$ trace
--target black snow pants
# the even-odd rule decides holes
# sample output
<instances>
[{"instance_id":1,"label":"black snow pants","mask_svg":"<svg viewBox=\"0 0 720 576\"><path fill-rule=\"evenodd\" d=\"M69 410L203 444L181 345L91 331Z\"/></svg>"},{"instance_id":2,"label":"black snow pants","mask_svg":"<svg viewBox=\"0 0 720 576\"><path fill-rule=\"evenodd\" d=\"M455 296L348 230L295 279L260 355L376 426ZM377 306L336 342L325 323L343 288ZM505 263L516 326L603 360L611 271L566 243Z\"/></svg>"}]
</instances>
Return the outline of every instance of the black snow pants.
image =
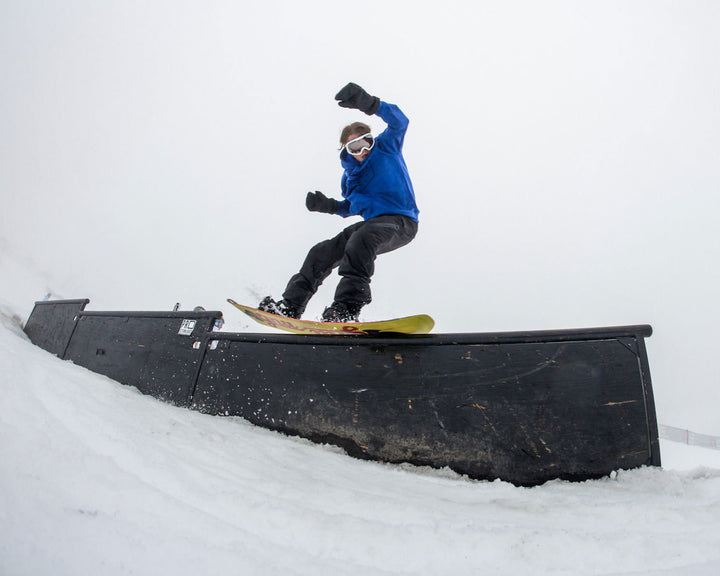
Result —
<instances>
[{"instance_id":1,"label":"black snow pants","mask_svg":"<svg viewBox=\"0 0 720 576\"><path fill-rule=\"evenodd\" d=\"M351 225L333 238L321 242L310 249L299 272L290 279L282 298L294 306L300 313L304 312L308 302L336 266L341 279L336 290L334 300L350 306L361 307L371 301L370 281L373 274L377 255L389 252L408 244L417 234L418 224L410 218L402 215L384 215Z\"/></svg>"}]
</instances>

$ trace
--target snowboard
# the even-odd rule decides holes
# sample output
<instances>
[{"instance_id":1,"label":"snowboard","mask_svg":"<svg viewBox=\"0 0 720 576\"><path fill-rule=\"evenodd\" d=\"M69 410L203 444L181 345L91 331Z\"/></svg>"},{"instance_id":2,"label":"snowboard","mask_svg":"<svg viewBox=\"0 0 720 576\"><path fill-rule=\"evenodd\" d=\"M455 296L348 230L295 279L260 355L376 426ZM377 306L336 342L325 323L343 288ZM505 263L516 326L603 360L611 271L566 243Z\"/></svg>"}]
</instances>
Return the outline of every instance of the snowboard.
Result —
<instances>
[{"instance_id":1,"label":"snowboard","mask_svg":"<svg viewBox=\"0 0 720 576\"><path fill-rule=\"evenodd\" d=\"M228 302L262 325L297 334L318 335L330 335L334 336L345 335L409 334L428 334L434 325L434 321L429 315L416 315L389 320L373 322L362 322L330 323L295 319L273 314L240 304L229 298Z\"/></svg>"}]
</instances>

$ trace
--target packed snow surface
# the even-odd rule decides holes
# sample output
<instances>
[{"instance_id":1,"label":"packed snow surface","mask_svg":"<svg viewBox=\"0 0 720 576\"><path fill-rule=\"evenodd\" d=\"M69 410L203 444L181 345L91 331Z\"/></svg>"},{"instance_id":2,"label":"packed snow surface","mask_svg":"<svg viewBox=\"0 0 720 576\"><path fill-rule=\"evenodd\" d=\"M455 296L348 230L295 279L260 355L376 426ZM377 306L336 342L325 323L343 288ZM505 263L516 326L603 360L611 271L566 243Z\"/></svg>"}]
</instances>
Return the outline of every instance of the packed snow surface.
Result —
<instances>
[{"instance_id":1,"label":"packed snow surface","mask_svg":"<svg viewBox=\"0 0 720 576\"><path fill-rule=\"evenodd\" d=\"M611 477L580 483L554 481L535 488L519 488L504 482L473 481L451 472L354 460L335 448L317 445L255 427L240 418L213 417L169 405L33 347L19 328L20 316L4 305L0 333L0 396L0 573L4 575L154 574L491 574L716 575L720 570L720 452L663 442L664 467L618 472Z\"/></svg>"},{"instance_id":2,"label":"packed snow surface","mask_svg":"<svg viewBox=\"0 0 720 576\"><path fill-rule=\"evenodd\" d=\"M533 488L470 480L450 472L353 460L338 450L253 427L242 419L213 417L171 406L48 354L29 343L19 327L45 293L90 300L92 310L170 310L175 303L223 310L227 296L250 304L280 292L314 243L340 232L338 219L304 210L307 190L340 197L337 135L348 122L366 120L376 134L384 123L338 106L332 96L349 80L403 109L412 121L403 150L421 208L421 233L408 247L379 258L367 320L425 312L436 318L436 332L498 331L652 324L648 350L660 423L720 436L720 382L715 364L719 268L720 184L720 2L570 2L329 2L139 1L109 2L24 0L0 6L0 576L127 575L552 575L715 576L720 573L720 451L661 442L663 468L635 469L585 483L552 482ZM335 275L311 302L310 316L332 301ZM226 314L226 330L243 330L241 314Z\"/></svg>"}]
</instances>

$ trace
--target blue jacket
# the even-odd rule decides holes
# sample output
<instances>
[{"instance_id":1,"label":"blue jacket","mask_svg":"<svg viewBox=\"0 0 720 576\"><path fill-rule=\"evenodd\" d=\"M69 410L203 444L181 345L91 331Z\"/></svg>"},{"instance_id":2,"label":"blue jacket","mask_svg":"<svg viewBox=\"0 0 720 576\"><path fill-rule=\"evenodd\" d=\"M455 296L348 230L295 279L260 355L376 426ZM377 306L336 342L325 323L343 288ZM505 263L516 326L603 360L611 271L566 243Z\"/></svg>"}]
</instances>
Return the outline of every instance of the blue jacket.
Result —
<instances>
[{"instance_id":1,"label":"blue jacket","mask_svg":"<svg viewBox=\"0 0 720 576\"><path fill-rule=\"evenodd\" d=\"M336 214L345 217L359 215L368 220L377 216L398 214L408 216L417 223L419 211L417 207L413 188L402 153L403 142L409 120L397 106L381 101L376 114L387 124L387 128L375 138L375 146L363 162L359 162L343 148L340 155L341 164L344 169L341 181L341 189L344 200L339 203Z\"/></svg>"}]
</instances>

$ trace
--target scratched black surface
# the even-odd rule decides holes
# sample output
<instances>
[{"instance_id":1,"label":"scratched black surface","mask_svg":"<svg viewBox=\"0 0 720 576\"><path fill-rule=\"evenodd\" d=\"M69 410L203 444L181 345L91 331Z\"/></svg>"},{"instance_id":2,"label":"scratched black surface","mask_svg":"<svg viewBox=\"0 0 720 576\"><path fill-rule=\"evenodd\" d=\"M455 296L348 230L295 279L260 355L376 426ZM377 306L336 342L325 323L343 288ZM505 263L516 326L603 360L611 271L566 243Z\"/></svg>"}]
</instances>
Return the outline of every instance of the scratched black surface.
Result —
<instances>
[{"instance_id":1,"label":"scratched black surface","mask_svg":"<svg viewBox=\"0 0 720 576\"><path fill-rule=\"evenodd\" d=\"M444 467L478 478L501 478L519 484L535 484L553 478L581 479L602 476L614 470L654 463L648 431L645 383L641 377L637 352L616 339L575 342L419 345L409 347L400 344L306 346L301 344L230 342L206 355L194 397L195 407L209 413L239 415L259 425L341 446L357 457Z\"/></svg>"},{"instance_id":2,"label":"scratched black surface","mask_svg":"<svg viewBox=\"0 0 720 576\"><path fill-rule=\"evenodd\" d=\"M33 342L55 354L159 398L211 414L240 416L258 425L320 442L338 445L355 457L449 468L478 479L501 479L521 485L535 485L554 478L582 480L644 465L660 465L656 417L644 338L653 332L648 325L589 329L501 333L432 334L425 336L333 337L211 332L215 320L223 315L218 312L84 312L85 299L37 305L25 327Z\"/></svg>"}]
</instances>

